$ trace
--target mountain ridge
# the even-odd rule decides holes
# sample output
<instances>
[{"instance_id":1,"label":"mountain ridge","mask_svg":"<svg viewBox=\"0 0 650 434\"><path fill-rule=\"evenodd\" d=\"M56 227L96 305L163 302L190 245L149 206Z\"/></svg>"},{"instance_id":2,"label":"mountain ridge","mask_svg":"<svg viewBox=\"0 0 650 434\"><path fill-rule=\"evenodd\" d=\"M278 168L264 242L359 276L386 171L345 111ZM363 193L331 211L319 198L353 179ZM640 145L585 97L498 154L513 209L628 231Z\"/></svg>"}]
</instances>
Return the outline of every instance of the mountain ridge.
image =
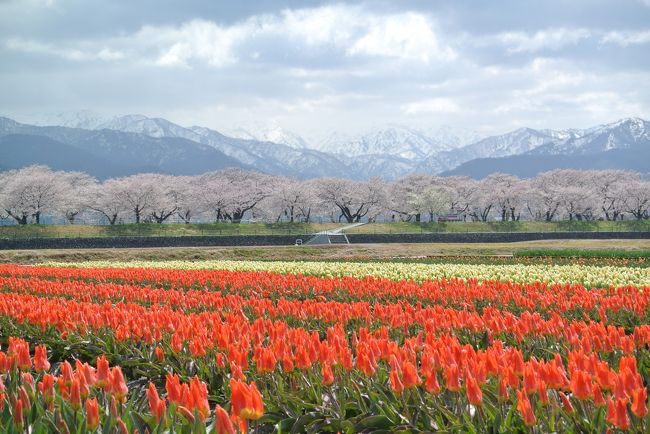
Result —
<instances>
[{"instance_id":1,"label":"mountain ridge","mask_svg":"<svg viewBox=\"0 0 650 434\"><path fill-rule=\"evenodd\" d=\"M131 171L147 168L165 173L192 174L229 167L238 167L297 178L338 177L357 179L368 179L377 176L386 179L393 179L415 173L460 174L475 176L489 170L521 173L526 164L534 172L534 167L563 168L570 160L574 166L594 165L599 168L608 162L599 154L615 150L613 165L638 168L634 154L644 155L645 148L650 148L650 123L640 118L627 118L585 129L567 129L563 130L520 128L503 134L482 138L471 143L462 143L477 135L468 129L463 131L446 128L431 129L440 133L439 139L426 136L421 130L397 125L390 125L353 138L337 138L329 144L329 150L312 149L302 138L273 125L271 130L259 129L255 131L242 130L241 137L232 137L212 129L198 126L184 127L162 118L134 114L114 117L99 123L100 117L86 112L61 118L65 124L86 123L95 124L92 129L22 124L8 118L0 118L0 136L22 134L32 137L43 136L65 145L70 145ZM269 138L273 133L280 140L292 141L294 146L255 138ZM579 163L578 156L585 156L587 163Z\"/></svg>"}]
</instances>

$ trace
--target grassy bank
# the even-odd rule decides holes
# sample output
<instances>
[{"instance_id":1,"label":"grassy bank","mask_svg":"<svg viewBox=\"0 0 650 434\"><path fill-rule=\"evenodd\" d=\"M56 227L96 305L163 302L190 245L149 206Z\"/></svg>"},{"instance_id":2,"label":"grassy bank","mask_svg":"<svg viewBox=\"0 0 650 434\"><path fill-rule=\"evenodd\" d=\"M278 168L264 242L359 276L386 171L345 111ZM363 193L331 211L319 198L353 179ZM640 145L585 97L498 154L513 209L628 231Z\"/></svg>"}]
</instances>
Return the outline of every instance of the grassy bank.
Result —
<instances>
[{"instance_id":1,"label":"grassy bank","mask_svg":"<svg viewBox=\"0 0 650 434\"><path fill-rule=\"evenodd\" d=\"M52 225L0 226L0 238L28 238L108 237L135 236L215 236L238 235L303 235L339 227L339 224L317 224L291 223L268 224L257 223L253 224L230 224L226 223L210 224L163 224L148 223L144 224L106 225Z\"/></svg>"},{"instance_id":2,"label":"grassy bank","mask_svg":"<svg viewBox=\"0 0 650 434\"><path fill-rule=\"evenodd\" d=\"M565 232L580 231L597 232L620 231L650 231L650 221L558 221L550 222L530 221L508 222L426 222L422 223L400 222L367 224L350 229L345 233L429 233L450 232L454 233L463 232Z\"/></svg>"},{"instance_id":3,"label":"grassy bank","mask_svg":"<svg viewBox=\"0 0 650 434\"><path fill-rule=\"evenodd\" d=\"M555 257L578 258L650 258L650 250L628 250L610 249L606 250L602 249L595 249L591 250L587 249L532 249L528 250L525 250L513 252L514 256L519 257Z\"/></svg>"}]
</instances>

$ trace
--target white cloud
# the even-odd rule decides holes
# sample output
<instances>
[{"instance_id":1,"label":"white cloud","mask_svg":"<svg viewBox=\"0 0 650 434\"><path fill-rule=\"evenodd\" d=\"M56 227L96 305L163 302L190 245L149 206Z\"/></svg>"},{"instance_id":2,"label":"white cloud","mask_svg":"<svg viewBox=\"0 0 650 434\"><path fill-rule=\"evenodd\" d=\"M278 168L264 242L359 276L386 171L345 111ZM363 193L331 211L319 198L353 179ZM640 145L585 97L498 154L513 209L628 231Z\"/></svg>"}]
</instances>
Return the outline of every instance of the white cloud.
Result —
<instances>
[{"instance_id":1,"label":"white cloud","mask_svg":"<svg viewBox=\"0 0 650 434\"><path fill-rule=\"evenodd\" d=\"M457 102L450 98L444 98L431 98L402 105L401 109L405 114L409 115L425 113L457 113L461 111L461 108Z\"/></svg>"},{"instance_id":2,"label":"white cloud","mask_svg":"<svg viewBox=\"0 0 650 434\"><path fill-rule=\"evenodd\" d=\"M361 38L357 39L347 51L348 55L363 54L373 56L381 56L421 61L427 63L433 60L454 60L457 56L453 49L440 43L431 22L426 16L413 13L405 13L386 17L371 17L365 33Z\"/></svg>"},{"instance_id":3,"label":"white cloud","mask_svg":"<svg viewBox=\"0 0 650 434\"><path fill-rule=\"evenodd\" d=\"M295 62L301 62L300 53L321 49L339 58L374 57L421 62L425 64L434 61L450 61L456 58L456 53L440 39L431 16L412 12L385 14L377 14L353 5L335 5L321 7L282 11L276 14L256 15L230 25L221 25L213 21L197 19L174 26L144 26L138 31L132 34L103 41L85 41L81 43L70 43L60 49L35 41L24 41L8 45L11 50L53 54L71 60L121 60L127 52L133 60L159 66L176 67L192 67L195 62L217 67L231 66L240 62L263 62L265 58L281 55L287 57L296 56ZM269 52L269 47L277 47L279 52Z\"/></svg>"},{"instance_id":4,"label":"white cloud","mask_svg":"<svg viewBox=\"0 0 650 434\"><path fill-rule=\"evenodd\" d=\"M90 48L75 48L57 47L53 45L27 39L17 38L13 38L6 40L4 45L7 49L26 53L50 55L72 61L88 61L97 60L110 61L119 60L125 57L123 52L106 47L94 49Z\"/></svg>"},{"instance_id":5,"label":"white cloud","mask_svg":"<svg viewBox=\"0 0 650 434\"><path fill-rule=\"evenodd\" d=\"M518 32L507 32L497 35L497 39L499 43L507 47L507 51L511 53L530 52L535 52L543 50L557 50L568 45L574 45L582 40L591 37L591 31L581 28L577 29L555 28L539 31L534 33Z\"/></svg>"},{"instance_id":6,"label":"white cloud","mask_svg":"<svg viewBox=\"0 0 650 434\"><path fill-rule=\"evenodd\" d=\"M621 31L614 31L606 33L601 39L601 43L614 43L624 47L630 45L645 44L650 43L650 30L646 30L644 31L631 32Z\"/></svg>"}]
</instances>

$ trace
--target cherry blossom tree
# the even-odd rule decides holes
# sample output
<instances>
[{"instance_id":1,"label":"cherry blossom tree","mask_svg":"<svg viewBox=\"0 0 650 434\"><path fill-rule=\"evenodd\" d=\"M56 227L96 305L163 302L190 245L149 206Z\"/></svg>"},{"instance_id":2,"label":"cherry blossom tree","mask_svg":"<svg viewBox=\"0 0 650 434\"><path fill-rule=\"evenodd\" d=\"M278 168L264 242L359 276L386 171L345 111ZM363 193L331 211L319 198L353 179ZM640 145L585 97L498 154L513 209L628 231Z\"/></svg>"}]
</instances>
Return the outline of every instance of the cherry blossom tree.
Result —
<instances>
[{"instance_id":1,"label":"cherry blossom tree","mask_svg":"<svg viewBox=\"0 0 650 434\"><path fill-rule=\"evenodd\" d=\"M298 221L309 221L312 211L316 205L316 201L313 182L306 181L302 182L289 178L277 177L273 184L270 195L261 202L264 214L268 215L269 221L278 221L285 220L291 223Z\"/></svg>"},{"instance_id":2,"label":"cherry blossom tree","mask_svg":"<svg viewBox=\"0 0 650 434\"><path fill-rule=\"evenodd\" d=\"M638 220L650 218L650 183L639 178L635 178L626 183L625 193L623 197L624 210L630 213Z\"/></svg>"},{"instance_id":3,"label":"cherry blossom tree","mask_svg":"<svg viewBox=\"0 0 650 434\"><path fill-rule=\"evenodd\" d=\"M90 195L97 183L96 179L82 172L62 172L60 180L63 184L62 188L66 191L57 207L57 211L61 213L69 224L74 224L77 217L85 211L89 209L89 205Z\"/></svg>"},{"instance_id":4,"label":"cherry blossom tree","mask_svg":"<svg viewBox=\"0 0 650 434\"><path fill-rule=\"evenodd\" d=\"M428 190L432 190L437 178L429 175L421 174L407 176L396 180L386 186L386 202L384 206L393 219L396 214L400 220L407 221L415 220L420 222L421 214L426 211L426 207L423 202L419 197L424 192Z\"/></svg>"},{"instance_id":5,"label":"cherry blossom tree","mask_svg":"<svg viewBox=\"0 0 650 434\"><path fill-rule=\"evenodd\" d=\"M625 208L623 199L628 183L636 179L640 179L640 175L633 172L618 170L603 170L601 171L593 171L585 172L585 176L590 177L593 182L594 193L600 203L602 211L606 220L618 220Z\"/></svg>"},{"instance_id":6,"label":"cherry blossom tree","mask_svg":"<svg viewBox=\"0 0 650 434\"><path fill-rule=\"evenodd\" d=\"M427 214L429 218L429 222L433 222L435 216L449 211L449 197L447 191L439 186L438 188L430 186L416 193L411 193L409 200L411 207L416 214L416 221L420 221L420 216L423 214Z\"/></svg>"},{"instance_id":7,"label":"cherry blossom tree","mask_svg":"<svg viewBox=\"0 0 650 434\"><path fill-rule=\"evenodd\" d=\"M519 215L516 211L523 201L524 185L519 178L511 175L500 173L495 173L484 179L481 184L483 189L485 190L484 194L492 198L494 206L498 207L500 211L501 222L509 219L513 221L519 220Z\"/></svg>"},{"instance_id":8,"label":"cherry blossom tree","mask_svg":"<svg viewBox=\"0 0 650 434\"><path fill-rule=\"evenodd\" d=\"M331 208L334 207L339 211L339 216L337 220L345 219L348 223L358 222L367 215L376 215L381 209L378 205L384 201L385 193L382 182L378 180L372 180L364 182L358 182L346 179L324 178L319 181L317 196L324 205Z\"/></svg>"},{"instance_id":9,"label":"cherry blossom tree","mask_svg":"<svg viewBox=\"0 0 650 434\"><path fill-rule=\"evenodd\" d=\"M115 225L118 221L128 210L127 206L121 199L122 183L117 179L109 179L100 184L97 184L91 187L88 192L88 201L87 199L88 208L106 219L110 225Z\"/></svg>"},{"instance_id":10,"label":"cherry blossom tree","mask_svg":"<svg viewBox=\"0 0 650 434\"><path fill-rule=\"evenodd\" d=\"M70 187L65 183L65 172L54 172L45 166L35 165L16 170L12 170L4 173L0 193L0 203L6 214L12 218L19 224L23 225L28 224L30 217L35 224L40 224L42 214L47 213L55 213L70 192Z\"/></svg>"},{"instance_id":11,"label":"cherry blossom tree","mask_svg":"<svg viewBox=\"0 0 650 434\"><path fill-rule=\"evenodd\" d=\"M467 214L473 203L479 195L480 183L468 177L460 176L443 177L441 180L442 184L447 193L447 197L449 198L449 208L451 212L459 214Z\"/></svg>"},{"instance_id":12,"label":"cherry blossom tree","mask_svg":"<svg viewBox=\"0 0 650 434\"><path fill-rule=\"evenodd\" d=\"M251 211L254 207L271 194L273 181L273 177L261 173L236 169L228 169L203 175L202 180L205 197L204 201L206 208L213 211L217 221L226 221L234 223L240 223L247 212Z\"/></svg>"},{"instance_id":13,"label":"cherry blossom tree","mask_svg":"<svg viewBox=\"0 0 650 434\"><path fill-rule=\"evenodd\" d=\"M526 199L526 205L531 217L536 220L552 221L558 214L563 203L562 192L565 180L562 175L565 172L561 170L554 170L539 174L528 182L529 187L525 195Z\"/></svg>"}]
</instances>

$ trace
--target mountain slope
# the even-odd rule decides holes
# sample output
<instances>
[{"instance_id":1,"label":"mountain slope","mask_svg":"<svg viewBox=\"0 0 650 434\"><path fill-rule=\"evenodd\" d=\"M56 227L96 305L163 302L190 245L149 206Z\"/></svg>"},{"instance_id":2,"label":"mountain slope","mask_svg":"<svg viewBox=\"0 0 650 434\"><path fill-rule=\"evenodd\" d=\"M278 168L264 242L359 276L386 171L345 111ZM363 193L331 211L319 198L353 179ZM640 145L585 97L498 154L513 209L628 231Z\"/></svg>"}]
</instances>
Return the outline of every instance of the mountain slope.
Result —
<instances>
[{"instance_id":1,"label":"mountain slope","mask_svg":"<svg viewBox=\"0 0 650 434\"><path fill-rule=\"evenodd\" d=\"M529 152L534 155L584 155L597 153L615 149L623 149L632 148L638 145L650 145L650 123L638 118L627 118L616 122L592 128L579 135L574 136L562 141L550 142Z\"/></svg>"},{"instance_id":2,"label":"mountain slope","mask_svg":"<svg viewBox=\"0 0 650 434\"><path fill-rule=\"evenodd\" d=\"M347 166L334 156L318 151L310 149L297 149L285 144L249 139L234 138L204 127L194 127L186 128L161 118L150 118L140 115L128 115L113 119L99 127L118 131L142 134L159 138L180 138L193 141L213 148L242 163L267 173L304 178L310 178L324 176L336 176L347 177Z\"/></svg>"},{"instance_id":3,"label":"mountain slope","mask_svg":"<svg viewBox=\"0 0 650 434\"><path fill-rule=\"evenodd\" d=\"M488 137L478 141L451 151L445 151L427 158L418 168L422 170L437 172L443 172L454 168L464 163L475 159L503 157L525 153L549 143L556 144L563 143L581 134L576 130L559 131L549 130L538 130L527 128L521 128L502 135Z\"/></svg>"},{"instance_id":4,"label":"mountain slope","mask_svg":"<svg viewBox=\"0 0 650 434\"><path fill-rule=\"evenodd\" d=\"M46 165L55 170L74 171L82 171L101 179L117 176L123 176L132 173L128 168L96 156L72 146L57 141L44 136L25 135L18 134L16 135L8 135L0 137L0 155L2 155L2 165L4 170L11 169L16 169L35 164L41 164Z\"/></svg>"},{"instance_id":5,"label":"mountain slope","mask_svg":"<svg viewBox=\"0 0 650 434\"><path fill-rule=\"evenodd\" d=\"M650 147L642 147L638 148L616 149L589 155L520 155L498 158L476 159L465 163L454 169L444 172L442 176L461 175L468 176L476 179L480 179L497 172L512 174L524 178L533 177L539 173L556 169L580 169L584 170L595 169L614 169L631 170L647 174L649 170L647 162L650 161Z\"/></svg>"},{"instance_id":6,"label":"mountain slope","mask_svg":"<svg viewBox=\"0 0 650 434\"><path fill-rule=\"evenodd\" d=\"M650 123L639 118L628 118L612 123L588 129L584 131L570 130L561 134L547 135L548 142L516 155L503 158L481 158L470 160L444 173L452 175L466 175L479 178L495 172L509 173L525 177L533 176L540 172L560 168L591 169L625 169L648 173L650 170L647 163L650 159Z\"/></svg>"},{"instance_id":7,"label":"mountain slope","mask_svg":"<svg viewBox=\"0 0 650 434\"><path fill-rule=\"evenodd\" d=\"M411 160L425 158L433 154L450 150L459 143L460 139L456 137L452 138L449 133L445 140L426 136L421 132L411 128L395 125L374 130L362 135L352 138L334 136L325 140L319 145L319 149L330 153L344 155L351 157L374 155L381 155L385 158L390 155Z\"/></svg>"},{"instance_id":8,"label":"mountain slope","mask_svg":"<svg viewBox=\"0 0 650 434\"><path fill-rule=\"evenodd\" d=\"M241 134L251 138L231 137L204 127L183 127L161 118L150 118L140 115L128 115L113 118L100 124L93 130L55 126L37 126L22 124L6 118L0 118L0 136L19 135L47 137L57 143L47 145L54 149L63 144L85 152L85 156L108 162L102 165L118 173L134 173L146 171L191 175L229 167L242 167L273 174L300 178L333 177L360 179L379 177L389 180L414 173L463 174L479 177L498 171L530 176L541 171L567 167L584 168L616 168L648 171L644 166L650 146L650 124L642 119L632 118L583 130L539 130L524 128L459 146L474 136L470 131L443 128L426 132L398 126L386 127L353 139L332 133L333 139L324 141L330 152L304 147L298 136L294 137L280 129L275 138L293 145L261 140L262 129ZM9 146L3 155L7 161L30 161L25 154ZM65 116L66 122L95 122L92 116L82 113ZM52 159L51 165L63 163L56 154L48 153L39 161L48 164L45 160ZM81 162L68 151L62 150L62 155L68 155L77 168ZM41 148L29 148L36 154L50 149L41 144ZM30 146L36 146L34 138L22 139ZM96 174L98 169L92 164L89 172ZM0 165L8 166L3 160Z\"/></svg>"},{"instance_id":9,"label":"mountain slope","mask_svg":"<svg viewBox=\"0 0 650 434\"><path fill-rule=\"evenodd\" d=\"M47 137L56 141L70 145L92 155L125 167L132 173L151 171L181 175L192 175L230 167L251 168L211 147L181 138L157 138L135 133L128 133L112 130L87 130L54 126L40 127L18 123L6 118L0 118L0 136L15 134L22 134Z\"/></svg>"}]
</instances>

